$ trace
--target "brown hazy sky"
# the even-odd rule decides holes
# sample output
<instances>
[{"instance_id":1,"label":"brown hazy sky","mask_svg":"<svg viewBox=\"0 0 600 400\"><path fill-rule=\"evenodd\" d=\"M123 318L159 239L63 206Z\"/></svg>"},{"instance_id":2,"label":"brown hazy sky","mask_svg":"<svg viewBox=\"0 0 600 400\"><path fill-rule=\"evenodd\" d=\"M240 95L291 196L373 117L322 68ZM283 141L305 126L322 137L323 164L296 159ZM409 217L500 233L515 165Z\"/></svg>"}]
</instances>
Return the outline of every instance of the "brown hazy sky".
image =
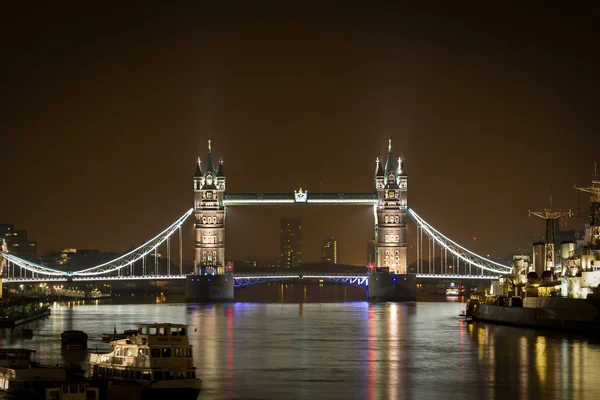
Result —
<instances>
[{"instance_id":1,"label":"brown hazy sky","mask_svg":"<svg viewBox=\"0 0 600 400\"><path fill-rule=\"evenodd\" d=\"M228 192L290 192L301 186L311 192L371 192L376 156L384 156L388 138L392 138L395 154L405 156L409 178L409 205L445 234L477 252L504 258L543 234L541 222L527 218L527 210L544 208L551 188L556 208L577 210L577 194L571 187L589 183L595 158L600 161L598 98L600 91L597 22L600 15L584 3L566 7L496 8L471 4L429 10L376 2L342 6L297 3L228 2L221 7L202 5L122 6L56 2L42 5L0 6L0 55L2 179L0 201L0 223L14 223L39 241L40 249L75 247L122 251L155 235L192 205L192 178L196 156L205 156L207 139L212 138L214 156L224 157ZM340 240L341 263L364 263L366 240L372 236L372 211L367 208L236 208L227 211L227 259L277 258L279 217L303 217L305 261L318 259L320 239L332 234ZM191 259L192 229L186 226L186 256ZM586 210L588 198L581 196L581 211ZM580 226L582 219L572 219L568 227Z\"/></svg>"}]
</instances>

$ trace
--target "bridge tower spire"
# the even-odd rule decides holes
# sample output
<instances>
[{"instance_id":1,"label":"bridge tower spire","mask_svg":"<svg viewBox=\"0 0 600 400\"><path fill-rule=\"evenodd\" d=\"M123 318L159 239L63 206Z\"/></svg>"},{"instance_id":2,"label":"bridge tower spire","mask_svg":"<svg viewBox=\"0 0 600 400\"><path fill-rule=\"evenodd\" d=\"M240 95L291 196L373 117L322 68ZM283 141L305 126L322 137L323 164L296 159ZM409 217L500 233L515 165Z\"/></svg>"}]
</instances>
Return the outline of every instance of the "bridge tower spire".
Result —
<instances>
[{"instance_id":1,"label":"bridge tower spire","mask_svg":"<svg viewBox=\"0 0 600 400\"><path fill-rule=\"evenodd\" d=\"M407 274L407 241L406 236L407 194L407 178L402 159L398 158L398 163L395 162L392 152L391 138L388 145L388 155L384 171L377 159L375 182L375 189L378 195L377 215L375 229L375 238L377 267L388 268L390 272L398 274Z\"/></svg>"},{"instance_id":2,"label":"bridge tower spire","mask_svg":"<svg viewBox=\"0 0 600 400\"><path fill-rule=\"evenodd\" d=\"M207 166L204 173L201 168L199 158L194 179L194 206L195 228L195 273L201 275L221 275L225 273L225 232L224 228L225 218L224 198L225 186L225 176L223 170L223 162L220 158L218 172L215 174L212 156L211 142L209 139L208 144Z\"/></svg>"}]
</instances>

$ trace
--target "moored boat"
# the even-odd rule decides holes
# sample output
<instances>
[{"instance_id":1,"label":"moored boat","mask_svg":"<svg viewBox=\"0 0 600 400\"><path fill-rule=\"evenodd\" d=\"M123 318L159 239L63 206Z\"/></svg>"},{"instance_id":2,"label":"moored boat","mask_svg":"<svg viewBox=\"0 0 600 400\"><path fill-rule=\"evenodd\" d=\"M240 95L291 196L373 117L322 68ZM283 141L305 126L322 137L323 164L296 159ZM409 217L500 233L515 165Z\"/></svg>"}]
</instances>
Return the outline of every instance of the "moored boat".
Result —
<instances>
[{"instance_id":1,"label":"moored boat","mask_svg":"<svg viewBox=\"0 0 600 400\"><path fill-rule=\"evenodd\" d=\"M46 366L35 362L35 350L19 348L13 349L0 349L0 392L19 398L44 398L45 389L61 384L67 381L67 368L58 366Z\"/></svg>"},{"instance_id":2,"label":"moored boat","mask_svg":"<svg viewBox=\"0 0 600 400\"><path fill-rule=\"evenodd\" d=\"M66 330L61 335L61 345L63 349L69 350L73 350L86 349L87 345L88 336L85 332L78 330Z\"/></svg>"},{"instance_id":3,"label":"moored boat","mask_svg":"<svg viewBox=\"0 0 600 400\"><path fill-rule=\"evenodd\" d=\"M600 333L600 181L594 179L590 187L578 189L591 194L591 217L583 232L574 234L574 239L562 242L558 251L554 250L553 240L533 245L533 263L529 263L530 255L518 255L513 258L514 274L502 276L498 282L494 283L486 295L479 294L472 296L467 305L465 316L474 320L503 324L535 328L568 330L590 333ZM550 222L560 214L547 209L542 213L536 213ZM547 223L546 238L554 238L554 223Z\"/></svg>"},{"instance_id":4,"label":"moored boat","mask_svg":"<svg viewBox=\"0 0 600 400\"><path fill-rule=\"evenodd\" d=\"M121 334L117 333L115 328L113 333L111 334L102 334L101 338L103 342L107 343L118 340L126 339L130 336L137 335L137 329L132 329L126 330Z\"/></svg>"},{"instance_id":5,"label":"moored boat","mask_svg":"<svg viewBox=\"0 0 600 400\"><path fill-rule=\"evenodd\" d=\"M113 392L124 393L134 393L144 400L151 399L167 398L172 395L180 399L197 399L201 389L201 380L197 378L192 355L192 347L189 343L187 333L187 326L180 324L157 323L153 324L134 324L137 328L137 334L124 339L111 342L114 351L107 353L91 353L89 363L88 375L91 381L106 388L109 398Z\"/></svg>"}]
</instances>

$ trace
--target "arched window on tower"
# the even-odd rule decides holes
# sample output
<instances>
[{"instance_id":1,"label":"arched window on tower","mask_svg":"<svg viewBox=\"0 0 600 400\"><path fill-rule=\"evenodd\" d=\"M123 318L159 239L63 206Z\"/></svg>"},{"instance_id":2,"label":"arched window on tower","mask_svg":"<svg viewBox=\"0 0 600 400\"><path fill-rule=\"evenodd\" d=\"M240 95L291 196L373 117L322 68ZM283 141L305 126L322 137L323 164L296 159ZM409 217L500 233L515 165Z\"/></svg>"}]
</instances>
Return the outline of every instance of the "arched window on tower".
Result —
<instances>
[{"instance_id":1,"label":"arched window on tower","mask_svg":"<svg viewBox=\"0 0 600 400\"><path fill-rule=\"evenodd\" d=\"M206 217L202 217L202 223L205 224L207 223L207 221Z\"/></svg>"},{"instance_id":2,"label":"arched window on tower","mask_svg":"<svg viewBox=\"0 0 600 400\"><path fill-rule=\"evenodd\" d=\"M387 223L389 222L389 217L386 215L384 219L386 224Z\"/></svg>"},{"instance_id":3,"label":"arched window on tower","mask_svg":"<svg viewBox=\"0 0 600 400\"><path fill-rule=\"evenodd\" d=\"M395 223L399 223L399 216L395 216Z\"/></svg>"}]
</instances>

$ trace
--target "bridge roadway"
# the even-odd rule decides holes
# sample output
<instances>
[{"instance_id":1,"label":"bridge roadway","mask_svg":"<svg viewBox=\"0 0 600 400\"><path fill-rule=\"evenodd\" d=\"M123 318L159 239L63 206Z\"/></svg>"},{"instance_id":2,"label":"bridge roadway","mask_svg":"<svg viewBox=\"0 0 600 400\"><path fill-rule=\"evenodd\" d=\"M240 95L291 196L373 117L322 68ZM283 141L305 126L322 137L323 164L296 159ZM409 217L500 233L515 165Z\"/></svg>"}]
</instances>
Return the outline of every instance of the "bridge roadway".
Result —
<instances>
[{"instance_id":1,"label":"bridge roadway","mask_svg":"<svg viewBox=\"0 0 600 400\"><path fill-rule=\"evenodd\" d=\"M249 283L258 283L266 281L293 279L320 279L364 286L368 284L368 273L326 273L320 274L308 272L307 273L273 274L261 273L257 274L245 273L234 273L233 276L237 286L244 286ZM98 276L94 277L84 276L54 277L3 278L2 283L36 283L69 282L96 282L119 281L136 280L140 281L151 280L159 281L172 280L182 280L186 279L187 275L157 275L135 276ZM416 278L420 280L427 280L431 279L444 280L496 280L500 276L482 275L436 274L416 274ZM245 284L242 282L249 282Z\"/></svg>"}]
</instances>

